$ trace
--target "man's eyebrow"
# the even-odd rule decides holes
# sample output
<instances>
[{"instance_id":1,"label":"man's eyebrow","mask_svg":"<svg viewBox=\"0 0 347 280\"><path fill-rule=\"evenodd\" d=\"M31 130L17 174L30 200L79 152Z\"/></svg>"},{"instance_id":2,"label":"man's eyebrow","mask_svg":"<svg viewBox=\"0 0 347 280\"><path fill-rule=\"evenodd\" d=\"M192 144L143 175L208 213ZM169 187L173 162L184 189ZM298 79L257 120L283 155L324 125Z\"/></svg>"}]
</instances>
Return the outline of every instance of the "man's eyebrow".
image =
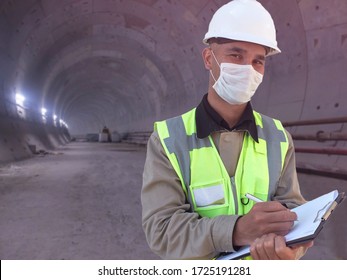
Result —
<instances>
[{"instance_id":1,"label":"man's eyebrow","mask_svg":"<svg viewBox=\"0 0 347 280\"><path fill-rule=\"evenodd\" d=\"M227 51L231 51L239 53L244 53L248 52L244 49L239 47L230 47L232 48L228 48ZM256 55L256 58L260 60L264 60L265 62L265 55Z\"/></svg>"},{"instance_id":2,"label":"man's eyebrow","mask_svg":"<svg viewBox=\"0 0 347 280\"><path fill-rule=\"evenodd\" d=\"M228 51L234 51L240 53L245 53L246 51L246 50L239 47L231 47L226 50Z\"/></svg>"},{"instance_id":3,"label":"man's eyebrow","mask_svg":"<svg viewBox=\"0 0 347 280\"><path fill-rule=\"evenodd\" d=\"M257 59L265 61L265 59L266 59L264 55L257 55L256 57Z\"/></svg>"}]
</instances>

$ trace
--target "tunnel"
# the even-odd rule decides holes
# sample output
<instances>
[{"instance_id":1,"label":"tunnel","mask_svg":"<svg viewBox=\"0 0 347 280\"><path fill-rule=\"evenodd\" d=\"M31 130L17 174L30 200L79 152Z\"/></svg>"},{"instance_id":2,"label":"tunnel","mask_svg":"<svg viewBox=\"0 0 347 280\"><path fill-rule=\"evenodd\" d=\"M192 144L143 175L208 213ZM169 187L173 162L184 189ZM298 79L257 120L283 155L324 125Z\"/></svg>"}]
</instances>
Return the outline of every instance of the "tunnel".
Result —
<instances>
[{"instance_id":1,"label":"tunnel","mask_svg":"<svg viewBox=\"0 0 347 280\"><path fill-rule=\"evenodd\" d=\"M123 153L119 153L117 168L127 167L126 175L135 184L139 195L145 150L146 137L152 132L154 122L181 114L198 105L202 97L207 91L209 73L204 66L201 54L204 47L202 41L213 13L229 0L47 0L0 0L0 162L2 170L23 162L33 166L29 161L44 153L58 154L60 150L73 153L73 149L87 147L91 159L103 147L105 157L115 149L112 145L121 146ZM280 120L293 137L296 150L297 168L303 194L310 199L334 189L347 191L347 78L347 1L341 0L284 0L280 1L258 0L272 15L276 26L277 40L282 53L267 58L264 80L252 100L253 107L260 112ZM342 221L347 209L343 204L317 243L319 249L312 249L307 258L347 259L346 225ZM36 255L29 250L24 256L8 251L2 254L1 258L60 258L60 255ZM112 138L110 143L88 142L88 136L99 136L104 126L108 127ZM4 188L5 183L4 171L0 171L2 202L16 187L15 178ZM16 222L2 233L1 244L6 244L7 239L20 223ZM134 256L114 253L106 256L99 254L97 258L137 258ZM142 236L144 252L136 257L155 258L149 251ZM94 258L91 252L84 255L62 255L66 258ZM15 211L0 219L4 227ZM140 155L124 156L126 152L136 152ZM136 181L130 170L136 167ZM140 164L125 163L126 159ZM85 166L77 161L74 166ZM79 160L88 160L80 155ZM51 162L59 161L57 156Z\"/></svg>"}]
</instances>

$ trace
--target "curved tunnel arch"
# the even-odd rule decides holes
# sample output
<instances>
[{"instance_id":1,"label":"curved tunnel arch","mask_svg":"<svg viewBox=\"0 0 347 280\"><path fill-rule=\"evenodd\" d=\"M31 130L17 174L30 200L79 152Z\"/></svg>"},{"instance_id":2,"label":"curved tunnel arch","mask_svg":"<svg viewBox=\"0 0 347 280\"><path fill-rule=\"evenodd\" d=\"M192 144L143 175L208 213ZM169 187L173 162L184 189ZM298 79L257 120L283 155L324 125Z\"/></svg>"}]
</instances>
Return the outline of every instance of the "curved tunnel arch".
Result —
<instances>
[{"instance_id":1,"label":"curved tunnel arch","mask_svg":"<svg viewBox=\"0 0 347 280\"><path fill-rule=\"evenodd\" d=\"M166 18L157 20L159 14L146 6L138 7L129 9L130 5L112 5L113 9L122 14L121 18L118 14L118 24L122 21L124 28L114 24L114 17L111 17L110 22L105 22L105 18L101 17L99 13L106 14L98 9L91 16L87 10L81 10L81 14L75 13L69 14L73 19L66 18L61 15L61 9L54 13L50 19L53 23L59 27L55 28L48 22L57 39L51 43L53 50L46 46L47 50L46 52L42 46L35 46L34 42L44 42L44 40L35 34L46 35L39 29L32 29L34 34L29 35L29 42L25 44L36 50L47 54L42 56L41 60L45 66L44 68L39 67L41 63L38 61L35 66L31 66L29 73L49 73L51 61L55 59L64 65L69 58L64 56L72 55L76 52L79 56L83 56L83 51L85 51L86 56L90 56L90 52L104 49L100 48L94 48L89 44L95 44L95 42L102 42L104 47L106 41L114 40L114 48L122 53L126 53L129 59L128 63L131 64L131 57L141 53L141 57L145 55L144 42L149 41L152 48L157 44L149 35L148 36L128 28L134 26L135 28L148 26L150 20L152 25L150 29L157 36L156 41L165 41L165 45L170 46L169 48L165 48L160 45L151 50L153 55L145 56L147 63L145 63L148 67L142 76L147 75L146 73L155 72L156 78L150 78L144 77L143 80L148 81L157 81L162 88L158 90L158 87L150 83L149 88L153 89L150 93L158 94L162 93L166 99L170 90L167 86L171 81L175 81L175 85L171 91L185 92L184 88L176 85L184 85L184 80L178 83L180 73L179 68L184 69L185 79L192 80L194 76L188 64L184 65L186 61L181 53L174 55L182 50L173 42L170 43L171 37L180 42L184 41L182 35L183 33L170 22L170 27L165 30L170 30L170 36L166 33L162 31L158 34L157 25L161 22L168 22ZM165 69L158 70L156 64L166 65L160 61L156 62L148 58L151 56L157 60L160 59L160 53L165 60L171 62L169 66L173 71L168 71L166 80L160 81L161 74L165 73ZM132 72L135 72L140 60L134 58ZM36 81L36 91L41 92L40 81ZM160 110L156 108L154 117L160 116ZM130 40L136 38L138 42L138 47ZM178 98L172 98L173 104L177 103ZM66 48L58 41L63 41L67 44ZM153 100L159 100L154 96L148 96ZM36 8L29 14L38 13ZM33 78L31 74L29 74L29 79L32 83ZM25 48L22 53L22 57L26 56ZM122 43L125 45L126 51L121 48ZM46 90L43 90L43 98L47 94ZM112 16L112 9L106 13ZM88 30L91 32L99 35L88 34ZM54 18L62 18L60 22ZM101 18L102 25L97 21ZM45 25L45 20L42 20L42 25ZM70 26L72 22L77 27ZM85 50L79 50L77 46L78 46ZM175 71L177 76L171 75ZM15 83L20 85L20 80ZM120 7L125 10L117 10ZM162 25L163 31L166 26ZM183 53L187 51L183 48ZM91 71L88 75L93 75ZM119 38L120 34L124 37ZM135 55L130 54L133 51ZM19 79L24 77L18 76ZM78 21L82 20L82 24ZM30 64L29 60L26 64ZM42 102L44 104L45 97ZM24 58L18 61L25 60Z\"/></svg>"},{"instance_id":2,"label":"curved tunnel arch","mask_svg":"<svg viewBox=\"0 0 347 280\"><path fill-rule=\"evenodd\" d=\"M127 1L93 0L65 1L31 0L26 1L11 0L0 3L0 62L0 90L2 114L12 112L16 92L22 92L27 98L26 106L35 111L46 105L50 115L53 111L66 121L72 134L79 134L95 131L97 126L102 127L107 120L112 130L125 131L151 131L153 121L179 114L196 105L206 90L208 74L201 61L202 39L212 15L217 8L228 1L192 0L188 1L162 0L131 0ZM302 0L275 1L263 0L261 2L272 14L276 25L279 44L283 54L268 58L265 79L253 101L255 108L261 112L285 121L346 116L347 99L344 94L347 83L345 78L347 54L347 1ZM342 166L347 160L340 156L325 156L327 163ZM290 128L291 133L317 133L317 127ZM346 124L322 126L322 130L346 131ZM323 157L298 155L300 159L315 162ZM345 147L345 142L327 143L322 146ZM302 145L322 145L322 143L310 144L302 143Z\"/></svg>"}]
</instances>

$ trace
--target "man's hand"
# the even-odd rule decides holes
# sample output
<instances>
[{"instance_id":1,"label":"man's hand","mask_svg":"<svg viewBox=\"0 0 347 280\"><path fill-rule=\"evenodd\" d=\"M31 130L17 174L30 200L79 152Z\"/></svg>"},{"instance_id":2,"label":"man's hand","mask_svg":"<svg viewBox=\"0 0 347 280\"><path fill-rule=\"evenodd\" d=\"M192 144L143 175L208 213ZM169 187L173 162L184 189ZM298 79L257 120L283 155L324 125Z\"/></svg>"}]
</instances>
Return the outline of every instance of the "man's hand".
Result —
<instances>
[{"instance_id":1,"label":"man's hand","mask_svg":"<svg viewBox=\"0 0 347 280\"><path fill-rule=\"evenodd\" d=\"M306 253L307 249L313 246L313 241L291 247L287 247L285 241L285 237L281 236L272 233L270 234L266 234L261 237L256 239L251 245L250 249L251 255L254 260L292 260L299 259Z\"/></svg>"},{"instance_id":2,"label":"man's hand","mask_svg":"<svg viewBox=\"0 0 347 280\"><path fill-rule=\"evenodd\" d=\"M264 202L256 203L250 211L250 212L243 216L238 219L235 226L233 234L233 242L235 246L240 246L249 245L257 238L269 233L273 233L284 236L289 232L293 225L297 217L296 213L292 212L280 203L275 201L268 202Z\"/></svg>"}]
</instances>

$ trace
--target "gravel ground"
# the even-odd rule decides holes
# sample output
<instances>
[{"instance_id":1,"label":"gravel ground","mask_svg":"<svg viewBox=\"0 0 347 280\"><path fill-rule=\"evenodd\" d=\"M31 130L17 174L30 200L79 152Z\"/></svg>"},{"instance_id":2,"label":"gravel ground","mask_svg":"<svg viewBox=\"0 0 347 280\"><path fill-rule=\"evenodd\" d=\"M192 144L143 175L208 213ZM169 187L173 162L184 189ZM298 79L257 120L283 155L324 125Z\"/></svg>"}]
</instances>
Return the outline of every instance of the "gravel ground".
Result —
<instances>
[{"instance_id":1,"label":"gravel ground","mask_svg":"<svg viewBox=\"0 0 347 280\"><path fill-rule=\"evenodd\" d=\"M141 225L141 213L140 194L143 168L145 157L145 148L124 144L102 143L72 143L45 155L0 167L0 259L77 259L82 260L89 259L93 260L118 259L154 259L158 258L148 248Z\"/></svg>"},{"instance_id":2,"label":"gravel ground","mask_svg":"<svg viewBox=\"0 0 347 280\"><path fill-rule=\"evenodd\" d=\"M145 159L145 148L126 144L74 142L51 152L22 161L0 166L0 260L13 259L17 260L28 259L110 260L125 259L159 259L148 248L141 225L141 212L140 195L143 166ZM309 250L304 259L347 259L347 202L344 202L336 211L316 240L314 247ZM307 200L336 189L347 192L347 182L304 175L299 175L302 188L302 192Z\"/></svg>"}]
</instances>

